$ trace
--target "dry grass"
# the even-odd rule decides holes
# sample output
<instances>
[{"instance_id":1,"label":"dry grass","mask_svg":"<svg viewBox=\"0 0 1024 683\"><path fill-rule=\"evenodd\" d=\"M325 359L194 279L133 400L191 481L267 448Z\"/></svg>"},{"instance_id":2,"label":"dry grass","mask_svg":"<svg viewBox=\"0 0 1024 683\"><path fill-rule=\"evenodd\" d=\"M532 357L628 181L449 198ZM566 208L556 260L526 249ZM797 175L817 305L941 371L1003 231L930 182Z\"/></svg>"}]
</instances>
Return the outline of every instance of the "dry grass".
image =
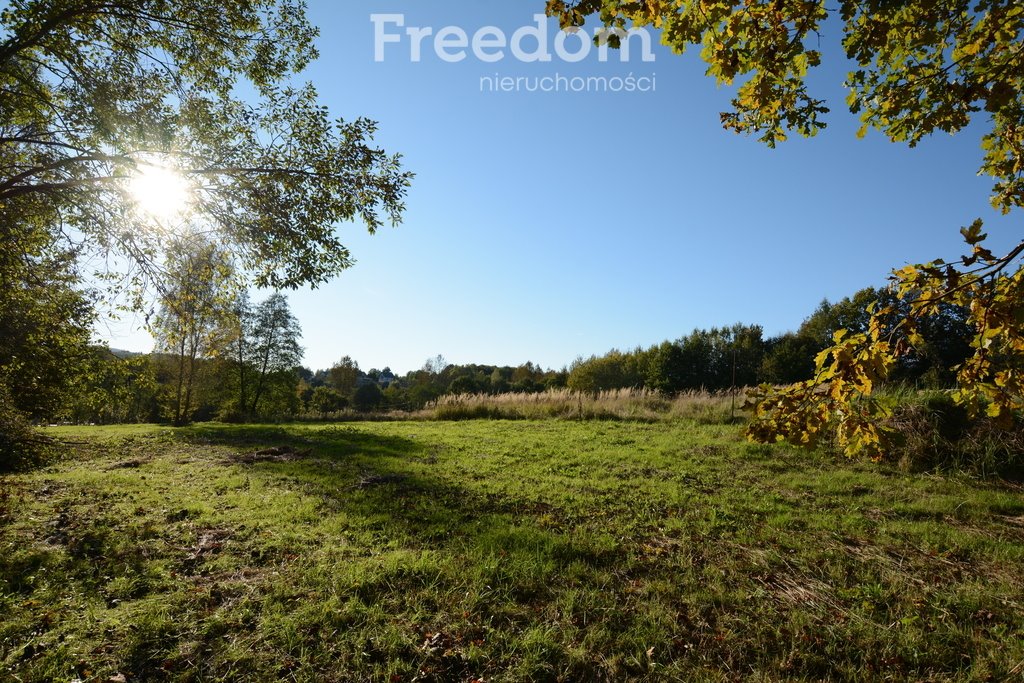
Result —
<instances>
[{"instance_id":1,"label":"dry grass","mask_svg":"<svg viewBox=\"0 0 1024 683\"><path fill-rule=\"evenodd\" d=\"M897 407L887 426L894 430L892 456L903 469L956 471L982 477L999 476L1020 479L1024 472L1024 418L1018 417L1009 425L999 425L987 417L969 418L966 411L953 403L949 397L923 394L905 401Z\"/></svg>"},{"instance_id":2,"label":"dry grass","mask_svg":"<svg viewBox=\"0 0 1024 683\"><path fill-rule=\"evenodd\" d=\"M595 420L623 420L653 422L669 419L688 418L703 423L717 424L730 422L739 412L739 407L743 402L743 391L736 391L734 412L734 396L727 392L716 393L700 391L685 392L673 397L645 389L619 389L590 394L558 389L535 394L509 393L495 395L479 394L446 395L414 415L421 419L458 420L471 419L538 419L553 418Z\"/></svg>"}]
</instances>

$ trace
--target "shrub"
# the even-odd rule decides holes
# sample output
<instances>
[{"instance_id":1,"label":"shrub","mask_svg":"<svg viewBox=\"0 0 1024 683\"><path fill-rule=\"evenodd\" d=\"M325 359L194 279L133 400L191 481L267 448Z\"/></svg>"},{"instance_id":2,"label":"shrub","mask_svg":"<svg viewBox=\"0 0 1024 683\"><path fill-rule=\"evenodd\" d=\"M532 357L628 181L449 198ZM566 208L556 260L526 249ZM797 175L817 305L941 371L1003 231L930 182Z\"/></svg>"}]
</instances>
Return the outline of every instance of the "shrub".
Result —
<instances>
[{"instance_id":1,"label":"shrub","mask_svg":"<svg viewBox=\"0 0 1024 683\"><path fill-rule=\"evenodd\" d=\"M12 471L42 461L48 454L48 440L34 431L26 416L13 405L6 387L0 384L0 471Z\"/></svg>"},{"instance_id":2,"label":"shrub","mask_svg":"<svg viewBox=\"0 0 1024 683\"><path fill-rule=\"evenodd\" d=\"M888 425L897 433L891 455L904 469L919 470L935 469L966 473L978 476L1000 476L1018 478L1024 471L1024 420L1018 415L1009 428L997 425L988 416L971 419L966 409L956 404L948 393L929 393L903 399L895 408Z\"/></svg>"},{"instance_id":3,"label":"shrub","mask_svg":"<svg viewBox=\"0 0 1024 683\"><path fill-rule=\"evenodd\" d=\"M329 387L324 386L322 387L317 387L312 393L309 403L309 411L322 414L336 412L347 407L349 403L348 399L337 391Z\"/></svg>"},{"instance_id":4,"label":"shrub","mask_svg":"<svg viewBox=\"0 0 1024 683\"><path fill-rule=\"evenodd\" d=\"M355 392L353 399L354 407L361 412L370 412L380 407L384 399L383 391L375 384L371 383L359 387Z\"/></svg>"}]
</instances>

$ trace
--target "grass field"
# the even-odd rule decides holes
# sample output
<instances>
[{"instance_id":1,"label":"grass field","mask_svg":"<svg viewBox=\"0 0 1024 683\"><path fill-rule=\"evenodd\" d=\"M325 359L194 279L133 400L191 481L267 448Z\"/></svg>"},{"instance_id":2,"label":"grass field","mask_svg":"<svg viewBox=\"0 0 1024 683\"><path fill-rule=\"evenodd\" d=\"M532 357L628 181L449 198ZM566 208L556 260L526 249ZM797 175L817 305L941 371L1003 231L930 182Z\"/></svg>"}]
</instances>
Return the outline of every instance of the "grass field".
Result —
<instances>
[{"instance_id":1,"label":"grass field","mask_svg":"<svg viewBox=\"0 0 1024 683\"><path fill-rule=\"evenodd\" d=\"M155 427L49 429L48 434L75 443L66 461L52 467L2 478L0 497L0 681L713 681L852 680L1003 681L1024 679L1024 492L1014 484L905 473L743 443L738 427L681 420L653 424L548 420L372 423L252 428L209 426L176 431Z\"/></svg>"}]
</instances>

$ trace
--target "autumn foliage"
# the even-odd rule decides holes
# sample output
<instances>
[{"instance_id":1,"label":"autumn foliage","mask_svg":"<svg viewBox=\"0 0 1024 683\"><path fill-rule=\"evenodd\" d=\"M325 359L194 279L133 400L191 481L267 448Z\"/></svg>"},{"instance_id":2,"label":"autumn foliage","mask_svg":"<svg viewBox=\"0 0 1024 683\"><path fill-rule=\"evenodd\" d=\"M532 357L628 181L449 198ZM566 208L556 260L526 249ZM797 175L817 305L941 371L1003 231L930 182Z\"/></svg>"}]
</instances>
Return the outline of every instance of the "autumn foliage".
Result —
<instances>
[{"instance_id":1,"label":"autumn foliage","mask_svg":"<svg viewBox=\"0 0 1024 683\"><path fill-rule=\"evenodd\" d=\"M646 25L661 29L664 43L680 54L695 46L708 66L707 74L726 86L739 82L731 110L720 115L725 129L756 135L771 147L792 132L811 137L826 126L827 106L810 92L806 76L828 56L819 51L824 22L841 21L845 56L855 67L846 77L848 109L861 120L860 136L870 127L912 147L935 131L957 133L982 111L988 127L983 136L980 173L994 178L992 206L1004 214L1024 204L1024 6L1017 0L955 0L951 2L820 0L644 0L548 0L547 9L565 28L582 25L593 13L609 28ZM763 387L753 393L749 407L755 415L747 434L757 442L787 441L812 447L827 433L847 453L883 457L887 451L886 410L872 395L900 357L920 346L919 324L944 306L965 306L974 334L971 357L955 368L958 386L953 398L973 415L986 414L1004 427L1024 405L1024 296L1020 258L1024 242L1003 256L985 249L981 219L962 232L972 252L952 263L940 259L894 271L891 286L901 310L882 306L873 311L867 332L835 334L834 345L817 356L815 378L782 388Z\"/></svg>"}]
</instances>

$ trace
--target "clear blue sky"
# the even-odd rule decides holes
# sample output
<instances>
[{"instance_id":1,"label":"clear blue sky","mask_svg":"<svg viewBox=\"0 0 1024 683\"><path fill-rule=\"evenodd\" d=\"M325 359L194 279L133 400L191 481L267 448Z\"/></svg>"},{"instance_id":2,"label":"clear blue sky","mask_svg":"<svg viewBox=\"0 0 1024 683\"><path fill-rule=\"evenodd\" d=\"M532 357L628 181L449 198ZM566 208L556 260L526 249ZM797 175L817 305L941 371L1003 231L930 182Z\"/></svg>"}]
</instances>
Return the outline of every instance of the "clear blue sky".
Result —
<instances>
[{"instance_id":1,"label":"clear blue sky","mask_svg":"<svg viewBox=\"0 0 1024 683\"><path fill-rule=\"evenodd\" d=\"M983 216L995 247L1006 248L1020 236L1020 217L1001 218L987 205L991 180L977 176L980 128L930 139L915 149L889 142L877 132L856 140L857 120L846 110L838 26L822 37L826 64L812 79L817 94L830 100L829 129L812 140L793 139L774 150L721 129L718 116L733 93L707 77L696 52L676 57L655 41L655 62L643 62L637 49L625 65L614 52L603 64L596 52L580 63L568 63L554 53L555 24L550 25L549 63L522 63L506 48L504 61L486 64L469 50L458 64L437 58L432 37L423 41L421 62L413 62L405 29L387 25L403 42L385 45L384 61L375 61L373 14L405 14L405 28L458 26L471 36L481 27L495 25L509 37L543 11L544 0L345 1L311 0L310 17L321 28L320 59L307 73L334 114L350 118L364 115L380 122L378 141L387 151L403 153L407 168L416 173L403 225L369 237L359 225L339 226L358 263L328 286L289 295L304 330L305 365L320 369L349 354L366 368L414 369L439 352L453 363L568 365L575 357L678 338L693 329L742 322L763 324L768 335L796 328L823 298L839 299L865 286L882 284L892 266L962 253L957 228ZM507 77L584 76L655 77L655 92L481 92L481 76ZM146 340L138 335L110 339L113 346L144 349ZM565 46L574 52L580 43L572 37Z\"/></svg>"}]
</instances>

